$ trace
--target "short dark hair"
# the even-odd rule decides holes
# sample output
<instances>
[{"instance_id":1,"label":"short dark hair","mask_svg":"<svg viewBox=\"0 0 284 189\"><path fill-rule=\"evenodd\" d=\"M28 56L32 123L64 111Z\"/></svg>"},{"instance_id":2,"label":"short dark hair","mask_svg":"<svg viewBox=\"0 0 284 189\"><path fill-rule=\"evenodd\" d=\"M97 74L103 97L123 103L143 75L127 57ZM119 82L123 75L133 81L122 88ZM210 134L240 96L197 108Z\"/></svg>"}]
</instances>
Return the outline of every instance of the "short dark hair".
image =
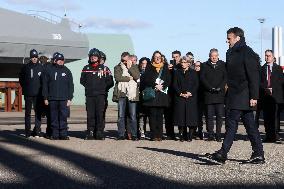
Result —
<instances>
[{"instance_id":1,"label":"short dark hair","mask_svg":"<svg viewBox=\"0 0 284 189\"><path fill-rule=\"evenodd\" d=\"M187 51L186 56L194 56L192 52L188 52Z\"/></svg>"},{"instance_id":2,"label":"short dark hair","mask_svg":"<svg viewBox=\"0 0 284 189\"><path fill-rule=\"evenodd\" d=\"M181 52L177 50L176 50L171 53L173 54L179 54L181 57Z\"/></svg>"},{"instance_id":3,"label":"short dark hair","mask_svg":"<svg viewBox=\"0 0 284 189\"><path fill-rule=\"evenodd\" d=\"M123 52L121 55L121 59L127 56L130 56L130 53L128 52Z\"/></svg>"},{"instance_id":4,"label":"short dark hair","mask_svg":"<svg viewBox=\"0 0 284 189\"><path fill-rule=\"evenodd\" d=\"M243 29L242 29L238 27L232 27L234 28L230 28L227 32L227 34L233 33L234 34L237 36L241 37L239 38L244 38L244 33Z\"/></svg>"},{"instance_id":5,"label":"short dark hair","mask_svg":"<svg viewBox=\"0 0 284 189\"><path fill-rule=\"evenodd\" d=\"M270 53L274 54L273 50L269 49L268 49L264 51L266 52L264 53L268 52L272 52Z\"/></svg>"}]
</instances>

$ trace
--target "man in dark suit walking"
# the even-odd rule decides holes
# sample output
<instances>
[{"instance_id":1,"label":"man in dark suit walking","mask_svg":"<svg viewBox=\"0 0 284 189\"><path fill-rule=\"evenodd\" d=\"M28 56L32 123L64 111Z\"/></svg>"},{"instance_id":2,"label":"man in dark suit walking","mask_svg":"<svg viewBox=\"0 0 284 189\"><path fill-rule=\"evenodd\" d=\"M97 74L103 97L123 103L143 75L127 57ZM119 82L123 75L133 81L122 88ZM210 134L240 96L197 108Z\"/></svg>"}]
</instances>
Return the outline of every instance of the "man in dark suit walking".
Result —
<instances>
[{"instance_id":1,"label":"man in dark suit walking","mask_svg":"<svg viewBox=\"0 0 284 189\"><path fill-rule=\"evenodd\" d=\"M227 32L227 41L229 45L229 48L226 55L226 64L228 76L227 79L228 88L227 103L228 114L227 119L225 137L221 149L212 154L207 154L209 158L218 162L223 163L227 160L227 155L233 143L238 126L239 119L241 118L245 127L250 140L253 152L250 159L243 163L261 164L265 162L262 141L258 130L255 124L253 111L257 104L257 100L259 96L260 70L259 56L248 46L246 44L244 34L244 32L241 28L235 27L229 29Z\"/></svg>"},{"instance_id":2,"label":"man in dark suit walking","mask_svg":"<svg viewBox=\"0 0 284 189\"><path fill-rule=\"evenodd\" d=\"M265 128L266 136L264 142L275 142L280 139L279 134L280 114L279 105L284 102L283 95L283 91L284 77L282 68L274 62L274 56L272 50L265 50L265 59L266 63L262 66L261 73L261 99L263 107L264 124Z\"/></svg>"}]
</instances>

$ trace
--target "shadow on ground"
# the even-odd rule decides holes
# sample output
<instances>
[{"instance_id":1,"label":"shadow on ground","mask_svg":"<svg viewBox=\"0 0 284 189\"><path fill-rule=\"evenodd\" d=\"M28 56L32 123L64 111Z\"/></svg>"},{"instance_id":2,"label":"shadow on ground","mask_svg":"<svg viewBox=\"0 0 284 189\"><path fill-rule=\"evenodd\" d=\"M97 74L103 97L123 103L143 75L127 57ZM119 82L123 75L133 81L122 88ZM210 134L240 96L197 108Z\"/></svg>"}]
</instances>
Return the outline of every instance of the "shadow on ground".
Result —
<instances>
[{"instance_id":1,"label":"shadow on ground","mask_svg":"<svg viewBox=\"0 0 284 189\"><path fill-rule=\"evenodd\" d=\"M255 188L255 186L251 186L223 184L218 186L198 186L193 183L191 184L187 184L169 180L153 175L148 174L137 170L119 165L86 155L69 150L42 143L40 142L19 137L20 131L13 132L11 131L1 131L0 135L2 144L10 144L20 146L24 148L28 148L39 151L43 154L50 155L68 162L74 165L83 171L96 178L97 182L88 183L70 178L63 173L51 169L38 162L32 161L29 156L14 152L3 145L0 146L0 159L1 163L10 170L15 172L25 178L25 182L21 183L5 183L1 182L0 188L26 188L33 189L58 188L62 189L66 188L70 189L99 188L168 188L240 188ZM169 150L154 148L142 147L143 149L179 155L198 160L208 165L210 163L199 155L190 153L178 152ZM257 186L257 188L278 188L274 186ZM60 140L57 144L60 145Z\"/></svg>"}]
</instances>

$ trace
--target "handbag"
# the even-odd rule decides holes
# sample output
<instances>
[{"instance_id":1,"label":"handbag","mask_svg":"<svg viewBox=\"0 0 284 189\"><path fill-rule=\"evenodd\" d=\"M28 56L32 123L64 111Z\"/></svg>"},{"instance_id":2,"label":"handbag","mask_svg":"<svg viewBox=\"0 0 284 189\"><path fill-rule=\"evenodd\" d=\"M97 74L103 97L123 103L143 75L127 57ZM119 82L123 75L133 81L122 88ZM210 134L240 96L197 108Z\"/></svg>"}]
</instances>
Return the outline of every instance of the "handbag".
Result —
<instances>
[{"instance_id":1,"label":"handbag","mask_svg":"<svg viewBox=\"0 0 284 189\"><path fill-rule=\"evenodd\" d=\"M147 101L152 100L156 97L156 93L154 89L151 87L146 87L142 92L142 96L144 101ZM158 78L160 78L163 70L163 68L162 68L158 76Z\"/></svg>"},{"instance_id":2,"label":"handbag","mask_svg":"<svg viewBox=\"0 0 284 189\"><path fill-rule=\"evenodd\" d=\"M151 100L155 98L155 90L151 87L146 87L142 92L142 96L144 101L146 101Z\"/></svg>"}]
</instances>

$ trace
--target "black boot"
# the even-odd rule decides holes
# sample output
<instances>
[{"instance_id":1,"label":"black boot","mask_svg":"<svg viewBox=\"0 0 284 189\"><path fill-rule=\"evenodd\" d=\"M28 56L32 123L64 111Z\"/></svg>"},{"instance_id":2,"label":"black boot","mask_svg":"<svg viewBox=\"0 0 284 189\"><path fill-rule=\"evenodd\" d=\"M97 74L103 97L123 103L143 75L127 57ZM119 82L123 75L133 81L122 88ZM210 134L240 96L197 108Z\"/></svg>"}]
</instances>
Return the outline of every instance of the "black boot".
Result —
<instances>
[{"instance_id":1,"label":"black boot","mask_svg":"<svg viewBox=\"0 0 284 189\"><path fill-rule=\"evenodd\" d=\"M184 127L180 127L179 134L179 138L181 142L184 142Z\"/></svg>"},{"instance_id":2,"label":"black boot","mask_svg":"<svg viewBox=\"0 0 284 189\"><path fill-rule=\"evenodd\" d=\"M87 133L85 139L86 140L95 140L94 134L93 131L87 131Z\"/></svg>"},{"instance_id":3,"label":"black boot","mask_svg":"<svg viewBox=\"0 0 284 189\"><path fill-rule=\"evenodd\" d=\"M193 138L193 136L195 129L194 128L190 128L189 131L188 137L188 141L191 142Z\"/></svg>"}]
</instances>

